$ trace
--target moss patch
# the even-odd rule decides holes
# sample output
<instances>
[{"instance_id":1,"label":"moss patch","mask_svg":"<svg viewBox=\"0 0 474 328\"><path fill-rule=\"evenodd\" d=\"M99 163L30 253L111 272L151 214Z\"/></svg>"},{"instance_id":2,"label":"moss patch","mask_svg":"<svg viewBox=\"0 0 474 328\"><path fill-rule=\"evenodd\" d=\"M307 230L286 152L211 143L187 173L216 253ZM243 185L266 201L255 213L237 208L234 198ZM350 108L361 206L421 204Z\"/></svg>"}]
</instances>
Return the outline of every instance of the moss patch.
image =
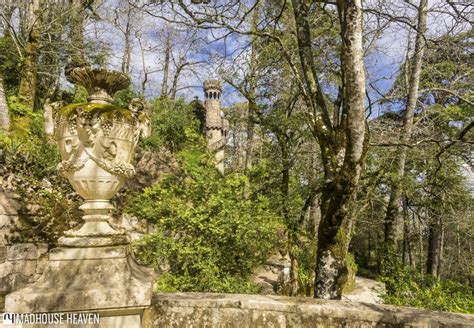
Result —
<instances>
[{"instance_id":1,"label":"moss patch","mask_svg":"<svg viewBox=\"0 0 474 328\"><path fill-rule=\"evenodd\" d=\"M72 104L65 106L58 110L58 114L63 116L68 117L76 113L76 109L80 107L83 108L84 112L93 113L98 113L102 115L107 115L105 116L116 114L118 113L126 119L130 121L133 119L131 111L127 109L120 107L108 104L88 103L75 103L77 104Z\"/></svg>"}]
</instances>

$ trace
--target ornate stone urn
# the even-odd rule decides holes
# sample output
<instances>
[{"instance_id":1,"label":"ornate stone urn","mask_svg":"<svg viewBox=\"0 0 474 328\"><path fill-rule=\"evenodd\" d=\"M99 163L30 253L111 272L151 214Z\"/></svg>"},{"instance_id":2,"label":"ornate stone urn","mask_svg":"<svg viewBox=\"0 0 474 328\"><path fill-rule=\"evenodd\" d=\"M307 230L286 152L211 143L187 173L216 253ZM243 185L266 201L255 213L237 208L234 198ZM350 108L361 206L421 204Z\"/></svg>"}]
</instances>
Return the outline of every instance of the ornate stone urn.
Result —
<instances>
[{"instance_id":1,"label":"ornate stone urn","mask_svg":"<svg viewBox=\"0 0 474 328\"><path fill-rule=\"evenodd\" d=\"M59 171L69 180L73 187L84 199L84 204L80 207L85 213L83 226L69 231L58 241L58 247L50 251L48 264L42 276L35 282L24 288L7 295L5 301L5 310L18 313L92 311L101 313L101 327L142 327L144 311L151 303L153 270L139 265L135 262L128 245L129 239L125 232L113 229L108 222L113 206L110 201L125 181L135 173L132 160L139 137L148 134L148 119L142 103L135 98L126 109L112 105L112 94L129 86L129 79L121 73L107 70L82 67L67 71L68 80L86 88L89 93L88 103L63 106L51 104L56 110L54 114L54 132L63 160L58 166Z\"/></svg>"},{"instance_id":2,"label":"ornate stone urn","mask_svg":"<svg viewBox=\"0 0 474 328\"><path fill-rule=\"evenodd\" d=\"M92 69L85 66L68 71L67 77L70 82L85 87L89 93L88 103L82 104L74 104L63 107L54 113L55 134L63 161L58 165L58 169L69 181L75 190L86 201L80 208L85 212L84 219L85 223L80 229L67 231L60 241L62 245L86 246L88 245L101 246L128 243L127 236L120 231L114 230L108 223L110 213L114 208L110 201L127 179L133 176L135 172L132 162L135 149L140 136L148 135L148 118L143 105L139 100L133 100L128 109L118 107L111 104L113 94L122 89L127 88L130 82L127 76L121 73L104 69Z\"/></svg>"}]
</instances>

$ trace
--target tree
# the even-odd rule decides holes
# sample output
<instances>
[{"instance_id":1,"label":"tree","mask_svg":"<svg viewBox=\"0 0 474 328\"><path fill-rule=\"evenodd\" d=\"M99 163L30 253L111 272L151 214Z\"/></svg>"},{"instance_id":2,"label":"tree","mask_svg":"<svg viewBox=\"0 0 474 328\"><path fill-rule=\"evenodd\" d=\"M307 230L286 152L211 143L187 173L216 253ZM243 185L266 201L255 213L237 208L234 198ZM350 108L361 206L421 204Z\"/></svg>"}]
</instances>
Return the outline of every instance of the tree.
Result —
<instances>
[{"instance_id":1,"label":"tree","mask_svg":"<svg viewBox=\"0 0 474 328\"><path fill-rule=\"evenodd\" d=\"M27 2L27 16L25 36L25 41L23 49L19 50L22 64L21 69L21 76L18 94L21 104L33 110L35 104L37 85L38 65L40 42L40 38L42 22L41 1L37 0L31 0Z\"/></svg>"},{"instance_id":2,"label":"tree","mask_svg":"<svg viewBox=\"0 0 474 328\"><path fill-rule=\"evenodd\" d=\"M341 71L342 79L341 88L342 104L334 103L333 108L337 111L342 110L339 121L332 122L329 114L330 106L323 92L318 77L311 45L311 35L309 23L310 8L305 1L293 0L293 8L296 25L299 57L304 84L303 88L308 109L313 113L313 132L319 143L324 169L324 183L322 187L321 206L321 219L318 233L317 260L315 284L315 296L319 298L341 298L342 287L348 278L346 258L349 235L347 230L350 222L351 208L357 187L365 152L365 79L363 59L362 29L362 10L361 1L336 1L341 34Z\"/></svg>"},{"instance_id":3,"label":"tree","mask_svg":"<svg viewBox=\"0 0 474 328\"><path fill-rule=\"evenodd\" d=\"M3 80L1 73L0 74L0 129L7 130L9 129L10 122L9 115L8 103L7 102L4 89Z\"/></svg>"},{"instance_id":4,"label":"tree","mask_svg":"<svg viewBox=\"0 0 474 328\"><path fill-rule=\"evenodd\" d=\"M408 65L409 69L409 87L407 99L407 103L404 114L403 131L400 136L400 145L397 151L395 163L393 166L393 171L394 179L391 184L391 188L390 199L387 208L387 212L385 220L385 241L387 248L386 261L392 261L396 258L397 236L397 228L400 216L401 192L401 188L400 179L402 179L405 173L406 151L404 144L409 143L412 135L414 113L417 106L418 93L425 43L426 18L427 0L421 0L418 7L418 21L414 52L412 62Z\"/></svg>"}]
</instances>

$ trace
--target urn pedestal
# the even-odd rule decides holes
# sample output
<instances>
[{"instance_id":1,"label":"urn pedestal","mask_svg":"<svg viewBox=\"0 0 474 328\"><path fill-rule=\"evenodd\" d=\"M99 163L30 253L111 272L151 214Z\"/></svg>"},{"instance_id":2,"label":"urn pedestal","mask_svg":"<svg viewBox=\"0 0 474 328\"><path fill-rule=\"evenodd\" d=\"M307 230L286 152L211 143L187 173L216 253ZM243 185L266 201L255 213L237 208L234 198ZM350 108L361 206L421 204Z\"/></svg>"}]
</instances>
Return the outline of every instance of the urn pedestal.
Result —
<instances>
[{"instance_id":1,"label":"urn pedestal","mask_svg":"<svg viewBox=\"0 0 474 328\"><path fill-rule=\"evenodd\" d=\"M147 133L147 118L138 101L133 101L128 109L113 106L110 102L115 92L128 86L129 82L128 78L120 73L103 69L77 68L66 73L70 81L83 86L90 92L89 103L64 106L54 114L55 134L63 161L57 166L60 173L67 178L75 190L84 199L84 203L80 208L85 212L83 226L65 232L58 242L58 248L51 250L48 266L38 281L8 295L5 301L5 312L22 313L57 312L98 312L102 318L100 326L113 326L140 327L144 308L151 304L153 270L137 265L129 249L129 236L123 231L113 229L109 224L110 215L114 208L110 201L127 179L134 175L132 161L135 149L140 136Z\"/></svg>"}]
</instances>

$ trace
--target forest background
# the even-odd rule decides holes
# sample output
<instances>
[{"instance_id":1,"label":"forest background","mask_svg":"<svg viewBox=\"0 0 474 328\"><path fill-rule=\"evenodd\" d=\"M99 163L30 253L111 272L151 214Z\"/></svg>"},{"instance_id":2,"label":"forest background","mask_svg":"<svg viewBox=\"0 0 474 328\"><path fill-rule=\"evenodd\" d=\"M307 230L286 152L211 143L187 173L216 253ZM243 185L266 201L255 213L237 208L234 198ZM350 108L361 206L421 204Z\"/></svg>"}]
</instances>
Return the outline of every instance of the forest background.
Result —
<instances>
[{"instance_id":1,"label":"forest background","mask_svg":"<svg viewBox=\"0 0 474 328\"><path fill-rule=\"evenodd\" d=\"M138 174L115 201L118 207L115 217L135 216L143 227L143 237L134 243L140 260L157 268L157 289L163 291L202 291L258 293L261 288L250 281L251 271L276 251L290 258L289 280L280 293L338 299L352 285L355 273L385 282L384 302L474 314L473 117L472 5L467 1L308 1L304 0L230 1L101 1L81 0L59 1L2 1L1 6L0 71L0 103L1 189L13 191L25 199L21 226L12 235L12 241L47 241L52 248L63 231L80 223L79 198L55 170L60 157L52 139L46 135L44 108L56 101L86 102L86 90L66 83L63 68L86 65L114 68L130 75L134 86L115 95L115 104L125 107L134 96L146 99L152 120L152 136L141 143L137 158ZM203 81L212 78L224 81L222 104L229 126L224 177L216 170L203 133L198 111Z\"/></svg>"}]
</instances>

